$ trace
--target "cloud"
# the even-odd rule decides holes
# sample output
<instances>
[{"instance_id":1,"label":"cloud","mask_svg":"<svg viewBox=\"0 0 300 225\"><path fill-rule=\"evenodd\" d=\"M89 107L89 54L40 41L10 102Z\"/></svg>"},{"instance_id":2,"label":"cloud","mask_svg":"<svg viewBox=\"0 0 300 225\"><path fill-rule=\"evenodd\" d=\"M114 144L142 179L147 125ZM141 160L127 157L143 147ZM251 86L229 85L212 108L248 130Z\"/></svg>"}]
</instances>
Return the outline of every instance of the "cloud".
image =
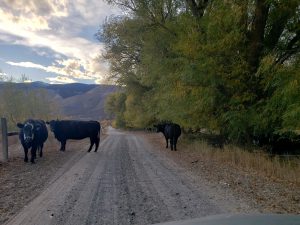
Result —
<instances>
[{"instance_id":1,"label":"cloud","mask_svg":"<svg viewBox=\"0 0 300 225\"><path fill-rule=\"evenodd\" d=\"M10 81L12 77L10 76L6 73L1 70L0 71L0 81Z\"/></svg>"},{"instance_id":2,"label":"cloud","mask_svg":"<svg viewBox=\"0 0 300 225\"><path fill-rule=\"evenodd\" d=\"M8 43L12 43L14 40L15 39L18 37L11 35L3 33L0 33L0 41L2 41Z\"/></svg>"},{"instance_id":3,"label":"cloud","mask_svg":"<svg viewBox=\"0 0 300 225\"><path fill-rule=\"evenodd\" d=\"M103 71L107 71L107 65L99 63L97 58L91 61L84 61L76 59L56 60L52 65L48 66L38 64L31 62L17 62L7 61L6 63L10 65L28 68L40 69L46 72L53 73L57 74L61 76L77 79L95 80L95 83L98 83L103 80L106 75Z\"/></svg>"},{"instance_id":4,"label":"cloud","mask_svg":"<svg viewBox=\"0 0 300 225\"><path fill-rule=\"evenodd\" d=\"M34 31L39 30L49 30L48 22L47 22L46 18L40 16L34 15L25 17L22 15L20 15L16 16L10 13L5 11L2 9L0 9L0 14L1 22L2 24L6 23L7 26L12 27L17 27L22 28L28 30Z\"/></svg>"},{"instance_id":5,"label":"cloud","mask_svg":"<svg viewBox=\"0 0 300 225\"><path fill-rule=\"evenodd\" d=\"M59 18L68 16L67 1L62 0L58 1L52 0L20 0L16 1L6 0L2 0L0 4L0 18L1 23L5 23L9 27L13 27L17 30L37 31L40 30L50 30L48 21L51 21L51 18ZM4 27L5 30L8 27Z\"/></svg>"},{"instance_id":6,"label":"cloud","mask_svg":"<svg viewBox=\"0 0 300 225\"><path fill-rule=\"evenodd\" d=\"M53 16L59 17L63 17L68 15L68 10L67 6L68 2L67 0L58 0L60 1L54 0L16 0L18 1L10 0L2 0L0 4L1 8L2 8L6 11L13 11L14 15L16 16L20 16L24 15L28 16L35 15L42 15L46 17Z\"/></svg>"},{"instance_id":7,"label":"cloud","mask_svg":"<svg viewBox=\"0 0 300 225\"><path fill-rule=\"evenodd\" d=\"M6 63L10 65L23 67L30 68L34 68L39 69L46 70L46 67L45 67L41 65L30 62L15 62L7 61Z\"/></svg>"},{"instance_id":8,"label":"cloud","mask_svg":"<svg viewBox=\"0 0 300 225\"><path fill-rule=\"evenodd\" d=\"M115 7L115 8L110 5L106 4L105 1L93 0L87 0L89 1L81 0L74 0L76 1L71 1L71 13L76 12L78 16L76 17L78 22L83 25L94 25L98 26L100 23L104 21L106 17L110 15L115 14L117 15L121 13L119 9Z\"/></svg>"},{"instance_id":9,"label":"cloud","mask_svg":"<svg viewBox=\"0 0 300 225\"><path fill-rule=\"evenodd\" d=\"M52 56L54 65L46 66L28 62L15 63L9 61L10 65L34 68L74 78L93 79L99 79L103 76L108 73L108 66L99 57L104 50L104 45L90 40L92 37L86 37L81 32L86 27L95 27L96 34L98 27L104 20L106 16L121 13L102 1L96 0L59 0L20 0L16 1L8 0L2 0L0 3L0 41L8 44L21 45L32 48L41 56L49 58ZM47 48L52 51L46 51Z\"/></svg>"},{"instance_id":10,"label":"cloud","mask_svg":"<svg viewBox=\"0 0 300 225\"><path fill-rule=\"evenodd\" d=\"M46 79L50 81L50 83L60 84L69 83L76 83L76 81L68 77L60 76L56 76L58 77L46 77Z\"/></svg>"},{"instance_id":11,"label":"cloud","mask_svg":"<svg viewBox=\"0 0 300 225\"><path fill-rule=\"evenodd\" d=\"M3 78L8 76L8 73L7 75L4 71L3 73L0 69L0 81L2 77Z\"/></svg>"}]
</instances>

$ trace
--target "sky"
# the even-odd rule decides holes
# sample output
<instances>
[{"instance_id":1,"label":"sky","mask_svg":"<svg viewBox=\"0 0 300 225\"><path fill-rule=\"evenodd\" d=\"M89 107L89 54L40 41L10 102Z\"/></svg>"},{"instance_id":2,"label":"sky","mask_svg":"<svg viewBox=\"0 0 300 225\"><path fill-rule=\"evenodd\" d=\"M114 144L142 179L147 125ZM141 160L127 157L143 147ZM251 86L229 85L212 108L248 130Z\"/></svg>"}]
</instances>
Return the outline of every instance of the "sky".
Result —
<instances>
[{"instance_id":1,"label":"sky","mask_svg":"<svg viewBox=\"0 0 300 225\"><path fill-rule=\"evenodd\" d=\"M110 6L103 0L0 0L0 74L10 76L18 80L23 73L31 81L40 81L50 83L72 83L76 82L85 83L105 83L105 78L108 74L108 63L101 57L104 50L104 44L96 39L95 34L100 29L107 17L122 14L119 10Z\"/></svg>"}]
</instances>

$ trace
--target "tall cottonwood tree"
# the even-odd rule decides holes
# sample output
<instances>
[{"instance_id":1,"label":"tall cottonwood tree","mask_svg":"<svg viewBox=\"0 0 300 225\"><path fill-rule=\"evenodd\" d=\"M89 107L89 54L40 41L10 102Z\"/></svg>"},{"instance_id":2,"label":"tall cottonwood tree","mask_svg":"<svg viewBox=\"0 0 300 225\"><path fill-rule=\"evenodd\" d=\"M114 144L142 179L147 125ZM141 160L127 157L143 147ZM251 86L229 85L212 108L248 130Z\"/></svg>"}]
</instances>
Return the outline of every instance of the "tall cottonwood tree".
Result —
<instances>
[{"instance_id":1,"label":"tall cottonwood tree","mask_svg":"<svg viewBox=\"0 0 300 225\"><path fill-rule=\"evenodd\" d=\"M215 132L220 132L233 141L247 142L255 138L275 139L279 136L296 133L300 130L299 119L300 95L299 91L300 3L296 0L244 0L236 1L214 0L188 0L184 1L168 0L155 0L151 1L137 0L113 0L109 3L118 5L127 12L124 16L108 19L102 32L97 33L106 44L107 51L106 58L111 64L112 76L116 77L119 83L125 87L127 99L124 119L131 122L131 126L141 126L141 121L152 122L156 120L172 120L188 128L207 128Z\"/></svg>"}]
</instances>

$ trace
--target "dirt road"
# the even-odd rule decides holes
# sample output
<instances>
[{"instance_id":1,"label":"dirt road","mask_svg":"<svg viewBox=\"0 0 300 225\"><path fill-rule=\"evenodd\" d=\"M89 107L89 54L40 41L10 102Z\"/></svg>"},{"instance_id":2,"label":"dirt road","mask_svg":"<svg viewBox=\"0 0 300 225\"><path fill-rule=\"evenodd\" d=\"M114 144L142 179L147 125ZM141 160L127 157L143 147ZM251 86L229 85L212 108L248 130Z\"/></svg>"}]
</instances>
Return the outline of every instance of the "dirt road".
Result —
<instances>
[{"instance_id":1,"label":"dirt road","mask_svg":"<svg viewBox=\"0 0 300 225\"><path fill-rule=\"evenodd\" d=\"M108 224L150 224L222 213L235 212L236 208L252 211L243 203L239 202L228 194L215 192L199 180L193 179L192 175L164 155L153 150L154 146L141 137L130 133L120 132L111 128L108 131L108 137L101 143L99 152L95 153L78 152L58 170L55 176L44 191L24 208L11 220L5 224L14 225L44 225L53 224L57 225Z\"/></svg>"}]
</instances>

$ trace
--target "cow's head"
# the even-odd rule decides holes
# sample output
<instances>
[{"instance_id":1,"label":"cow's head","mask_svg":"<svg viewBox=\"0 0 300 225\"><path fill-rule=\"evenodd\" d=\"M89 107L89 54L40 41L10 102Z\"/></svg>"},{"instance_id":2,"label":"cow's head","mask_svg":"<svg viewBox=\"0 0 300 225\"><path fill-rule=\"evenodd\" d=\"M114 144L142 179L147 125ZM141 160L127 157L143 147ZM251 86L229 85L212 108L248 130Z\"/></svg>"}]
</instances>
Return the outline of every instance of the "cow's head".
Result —
<instances>
[{"instance_id":1,"label":"cow's head","mask_svg":"<svg viewBox=\"0 0 300 225\"><path fill-rule=\"evenodd\" d=\"M27 143L31 142L34 138L35 129L38 130L39 128L38 126L36 129L33 123L28 121L28 122L23 123L25 124L19 123L17 125L18 127L23 130L23 137L25 142Z\"/></svg>"},{"instance_id":2,"label":"cow's head","mask_svg":"<svg viewBox=\"0 0 300 225\"><path fill-rule=\"evenodd\" d=\"M165 125L166 124L158 124L153 126L156 128L157 133L162 132L164 133Z\"/></svg>"},{"instance_id":3,"label":"cow's head","mask_svg":"<svg viewBox=\"0 0 300 225\"><path fill-rule=\"evenodd\" d=\"M55 132L56 124L57 120L50 120L52 121L47 121L46 124L48 124L50 126L50 130L53 132Z\"/></svg>"}]
</instances>

